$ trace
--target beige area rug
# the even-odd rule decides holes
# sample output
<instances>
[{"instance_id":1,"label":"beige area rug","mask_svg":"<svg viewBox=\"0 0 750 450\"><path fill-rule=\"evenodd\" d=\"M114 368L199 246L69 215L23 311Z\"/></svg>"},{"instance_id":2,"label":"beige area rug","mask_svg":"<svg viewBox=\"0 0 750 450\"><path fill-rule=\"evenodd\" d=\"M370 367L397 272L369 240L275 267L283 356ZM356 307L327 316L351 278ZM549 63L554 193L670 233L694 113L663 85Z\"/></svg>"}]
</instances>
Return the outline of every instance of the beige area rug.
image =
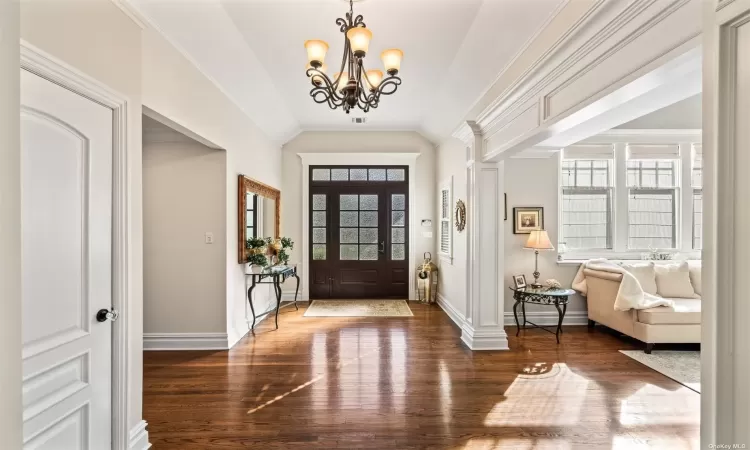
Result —
<instances>
[{"instance_id":1,"label":"beige area rug","mask_svg":"<svg viewBox=\"0 0 750 450\"><path fill-rule=\"evenodd\" d=\"M653 351L652 354L647 354L640 350L620 350L620 352L659 372L696 392L700 393L700 351Z\"/></svg>"},{"instance_id":2,"label":"beige area rug","mask_svg":"<svg viewBox=\"0 0 750 450\"><path fill-rule=\"evenodd\" d=\"M413 316L412 312L409 307L407 301L403 300L314 300L305 313L304 317L409 317Z\"/></svg>"}]
</instances>

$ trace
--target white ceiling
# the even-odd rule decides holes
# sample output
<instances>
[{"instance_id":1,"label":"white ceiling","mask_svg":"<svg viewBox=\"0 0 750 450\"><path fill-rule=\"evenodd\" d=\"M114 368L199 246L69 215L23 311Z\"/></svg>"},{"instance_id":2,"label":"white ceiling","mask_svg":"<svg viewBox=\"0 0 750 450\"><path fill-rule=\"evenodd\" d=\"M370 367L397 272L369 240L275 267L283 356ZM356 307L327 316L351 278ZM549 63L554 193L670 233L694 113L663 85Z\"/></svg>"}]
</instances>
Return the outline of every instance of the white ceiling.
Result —
<instances>
[{"instance_id":1,"label":"white ceiling","mask_svg":"<svg viewBox=\"0 0 750 450\"><path fill-rule=\"evenodd\" d=\"M702 95L699 94L685 99L621 125L616 128L633 129L702 129Z\"/></svg>"},{"instance_id":2,"label":"white ceiling","mask_svg":"<svg viewBox=\"0 0 750 450\"><path fill-rule=\"evenodd\" d=\"M192 2L173 0L130 0L139 11L226 93L274 140L284 142L302 130L416 130L436 141L449 135L488 87L557 9L563 0L365 0L354 5L355 14L361 14L374 35L366 63L367 68L383 68L378 55L383 49L395 47L403 49L405 54L400 75L404 82L396 94L382 98L380 108L367 114L368 122L364 125L351 124L351 118L364 115L354 111L348 116L341 110L330 111L327 106L314 103L309 96L310 84L305 74L306 56L303 44L306 39L325 39L331 47L326 60L330 73L338 70L343 50L343 37L334 21L348 12L348 0L204 0Z\"/></svg>"}]
</instances>

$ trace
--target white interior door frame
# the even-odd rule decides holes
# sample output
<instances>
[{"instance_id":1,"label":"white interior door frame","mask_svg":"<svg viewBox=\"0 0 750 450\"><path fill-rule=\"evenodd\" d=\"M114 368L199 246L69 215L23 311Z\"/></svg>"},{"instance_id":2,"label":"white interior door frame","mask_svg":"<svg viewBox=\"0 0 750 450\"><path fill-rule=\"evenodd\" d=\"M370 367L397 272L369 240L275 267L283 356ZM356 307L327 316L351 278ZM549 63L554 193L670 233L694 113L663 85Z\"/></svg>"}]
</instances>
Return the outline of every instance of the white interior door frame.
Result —
<instances>
[{"instance_id":1,"label":"white interior door frame","mask_svg":"<svg viewBox=\"0 0 750 450\"><path fill-rule=\"evenodd\" d=\"M143 436L131 436L128 427L128 412L129 404L127 394L128 378L130 367L128 355L130 339L135 338L130 331L129 304L131 300L128 289L130 280L128 265L130 255L128 218L129 214L128 157L129 143L128 134L131 127L128 108L130 103L127 97L114 91L105 85L21 39L21 68L39 76L106 107L113 111L113 164L112 271L112 306L120 312L120 318L113 323L112 376L112 449L117 450L128 450L143 439L147 447L147 435L143 426Z\"/></svg>"},{"instance_id":2,"label":"white interior door frame","mask_svg":"<svg viewBox=\"0 0 750 450\"><path fill-rule=\"evenodd\" d=\"M412 215L416 207L415 201L416 183L416 161L420 154L416 152L385 152L381 153L298 153L302 163L302 288L301 299L309 302L310 287L309 282L309 245L310 241L309 218L309 209L310 181L309 176L310 166L325 165L389 166L398 165L404 165L408 166L409 211ZM415 286L416 252L416 227L413 220L409 220L408 232L409 236L409 300L414 300L416 296Z\"/></svg>"},{"instance_id":3,"label":"white interior door frame","mask_svg":"<svg viewBox=\"0 0 750 450\"><path fill-rule=\"evenodd\" d=\"M704 2L703 140L704 176L703 296L701 362L701 449L713 444L748 444L750 430L747 426L750 415L750 388L746 381L750 368L750 348L747 321L750 316L750 307L744 294L749 266L747 255L750 250L750 237L747 226L750 221L747 209L741 207L750 190L746 175L750 164L750 135L746 126L750 117L750 0L717 0Z\"/></svg>"}]
</instances>

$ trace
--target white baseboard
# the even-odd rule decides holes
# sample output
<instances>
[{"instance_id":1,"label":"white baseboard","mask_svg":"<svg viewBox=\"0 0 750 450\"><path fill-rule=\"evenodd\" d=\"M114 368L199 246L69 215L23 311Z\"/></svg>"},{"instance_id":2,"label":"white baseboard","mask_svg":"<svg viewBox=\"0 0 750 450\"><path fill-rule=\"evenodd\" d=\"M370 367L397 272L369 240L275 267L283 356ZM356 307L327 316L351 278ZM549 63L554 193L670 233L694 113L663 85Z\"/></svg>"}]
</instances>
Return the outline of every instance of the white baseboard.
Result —
<instances>
[{"instance_id":1,"label":"white baseboard","mask_svg":"<svg viewBox=\"0 0 750 450\"><path fill-rule=\"evenodd\" d=\"M286 302L288 301L293 302L294 300L295 294L292 290L292 292L282 292L282 302ZM298 303L303 302L308 302L308 300L303 295L303 291L302 293L301 289L297 296L297 301Z\"/></svg>"},{"instance_id":2,"label":"white baseboard","mask_svg":"<svg viewBox=\"0 0 750 450\"><path fill-rule=\"evenodd\" d=\"M147 422L145 420L141 420L137 425L130 430L129 435L129 441L128 450L148 450L151 446L148 440Z\"/></svg>"},{"instance_id":3,"label":"white baseboard","mask_svg":"<svg viewBox=\"0 0 750 450\"><path fill-rule=\"evenodd\" d=\"M558 322L558 314L556 310L550 311L527 311L527 319L539 325L546 326L555 326ZM452 320L458 326L463 329L465 324L465 319L461 313L451 304L449 300L439 293L438 294L437 303ZM567 311L563 321L563 326L574 326L587 325L588 316L586 311ZM515 326L515 319L512 310L504 312L504 326ZM519 310L519 320L523 319Z\"/></svg>"},{"instance_id":4,"label":"white baseboard","mask_svg":"<svg viewBox=\"0 0 750 450\"><path fill-rule=\"evenodd\" d=\"M225 350L230 348L229 343L229 339L227 333L144 333L143 338L143 347L144 351L170 350Z\"/></svg>"},{"instance_id":5,"label":"white baseboard","mask_svg":"<svg viewBox=\"0 0 750 450\"><path fill-rule=\"evenodd\" d=\"M559 319L558 313L553 307L553 311L535 311L533 312L527 311L526 315L527 319L538 325L547 326L556 326ZM586 325L588 318L587 311L567 311L563 321L563 326L575 326ZM504 326L516 326L513 310L504 312ZM519 305L518 317L519 321L523 321Z\"/></svg>"},{"instance_id":6,"label":"white baseboard","mask_svg":"<svg viewBox=\"0 0 750 450\"><path fill-rule=\"evenodd\" d=\"M437 303L454 323L460 328L464 329L463 328L465 321L463 314L458 311L450 302L449 300L439 293L438 292L437 299Z\"/></svg>"}]
</instances>

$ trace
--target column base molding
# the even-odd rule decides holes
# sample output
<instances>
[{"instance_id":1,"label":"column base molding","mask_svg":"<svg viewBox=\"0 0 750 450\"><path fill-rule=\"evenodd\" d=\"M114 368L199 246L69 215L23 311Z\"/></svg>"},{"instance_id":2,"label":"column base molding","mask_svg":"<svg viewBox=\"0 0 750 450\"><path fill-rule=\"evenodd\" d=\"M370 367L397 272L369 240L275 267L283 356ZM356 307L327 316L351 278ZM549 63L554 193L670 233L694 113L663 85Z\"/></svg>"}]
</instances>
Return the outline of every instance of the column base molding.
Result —
<instances>
[{"instance_id":1,"label":"column base molding","mask_svg":"<svg viewBox=\"0 0 750 450\"><path fill-rule=\"evenodd\" d=\"M509 350L507 335L504 328L481 329L475 330L471 324L465 322L462 328L462 332L461 341L470 349L476 351L499 350Z\"/></svg>"}]
</instances>

